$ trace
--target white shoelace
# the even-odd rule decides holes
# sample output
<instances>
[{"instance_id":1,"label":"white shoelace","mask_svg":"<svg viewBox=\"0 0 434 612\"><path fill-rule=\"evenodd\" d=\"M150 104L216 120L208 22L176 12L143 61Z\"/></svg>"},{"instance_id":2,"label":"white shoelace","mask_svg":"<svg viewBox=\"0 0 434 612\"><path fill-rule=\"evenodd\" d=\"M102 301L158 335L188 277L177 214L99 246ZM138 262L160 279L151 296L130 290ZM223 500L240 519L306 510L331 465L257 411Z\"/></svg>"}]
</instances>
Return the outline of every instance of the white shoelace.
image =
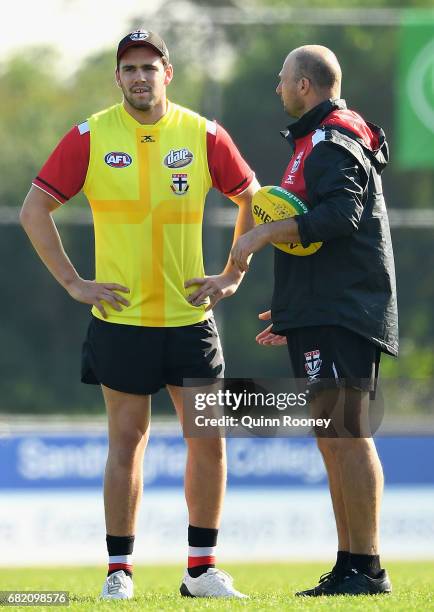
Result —
<instances>
[{"instance_id":1,"label":"white shoelace","mask_svg":"<svg viewBox=\"0 0 434 612\"><path fill-rule=\"evenodd\" d=\"M121 588L126 587L126 583L123 576L121 578L119 575L111 574L108 578L107 580L108 584L108 592L112 595L119 592Z\"/></svg>"},{"instance_id":2,"label":"white shoelace","mask_svg":"<svg viewBox=\"0 0 434 612\"><path fill-rule=\"evenodd\" d=\"M216 580L223 585L232 587L233 579L228 573L223 570L220 570L216 568L209 568L204 576L207 581L211 581L210 595L219 594L220 590L219 585L215 583L215 579Z\"/></svg>"}]
</instances>

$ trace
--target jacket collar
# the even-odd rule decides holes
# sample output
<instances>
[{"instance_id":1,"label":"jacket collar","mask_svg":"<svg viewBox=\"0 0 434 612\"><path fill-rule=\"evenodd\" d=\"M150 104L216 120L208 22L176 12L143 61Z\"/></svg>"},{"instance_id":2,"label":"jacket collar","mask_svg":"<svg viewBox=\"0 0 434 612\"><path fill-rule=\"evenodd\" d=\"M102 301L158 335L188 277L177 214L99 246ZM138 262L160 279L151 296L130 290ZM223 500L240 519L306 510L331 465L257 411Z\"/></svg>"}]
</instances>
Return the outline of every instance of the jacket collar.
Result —
<instances>
[{"instance_id":1,"label":"jacket collar","mask_svg":"<svg viewBox=\"0 0 434 612\"><path fill-rule=\"evenodd\" d=\"M346 102L342 99L329 99L322 102L310 110L296 121L288 126L287 129L281 132L282 136L290 142L294 139L297 139L305 136L317 128L324 119L333 111L337 109L346 109Z\"/></svg>"}]
</instances>

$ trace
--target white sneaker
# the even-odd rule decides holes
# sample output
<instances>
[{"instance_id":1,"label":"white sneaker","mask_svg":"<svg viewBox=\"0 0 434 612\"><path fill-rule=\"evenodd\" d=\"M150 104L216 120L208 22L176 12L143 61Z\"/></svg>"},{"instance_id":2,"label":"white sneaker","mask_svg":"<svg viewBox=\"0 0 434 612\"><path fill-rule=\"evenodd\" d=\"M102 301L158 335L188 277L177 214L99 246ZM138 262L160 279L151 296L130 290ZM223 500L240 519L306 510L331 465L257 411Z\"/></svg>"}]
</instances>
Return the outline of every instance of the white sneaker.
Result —
<instances>
[{"instance_id":1,"label":"white sneaker","mask_svg":"<svg viewBox=\"0 0 434 612\"><path fill-rule=\"evenodd\" d=\"M211 597L234 598L247 598L249 597L233 588L233 580L231 576L225 572L216 568L209 568L206 573L201 574L198 578L191 577L186 569L186 571L180 589L181 596L194 597Z\"/></svg>"},{"instance_id":2,"label":"white sneaker","mask_svg":"<svg viewBox=\"0 0 434 612\"><path fill-rule=\"evenodd\" d=\"M103 599L132 599L134 592L133 580L122 570L118 570L107 577L103 586L101 597Z\"/></svg>"}]
</instances>

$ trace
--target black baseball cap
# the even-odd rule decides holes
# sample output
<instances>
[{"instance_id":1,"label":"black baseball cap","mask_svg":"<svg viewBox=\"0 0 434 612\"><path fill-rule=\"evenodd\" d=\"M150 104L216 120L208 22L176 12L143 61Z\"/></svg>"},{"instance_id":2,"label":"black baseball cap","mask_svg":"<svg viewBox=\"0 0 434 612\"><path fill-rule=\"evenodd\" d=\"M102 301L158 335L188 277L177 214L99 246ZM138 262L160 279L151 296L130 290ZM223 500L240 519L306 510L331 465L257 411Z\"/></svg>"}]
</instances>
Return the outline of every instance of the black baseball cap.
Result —
<instances>
[{"instance_id":1,"label":"black baseball cap","mask_svg":"<svg viewBox=\"0 0 434 612\"><path fill-rule=\"evenodd\" d=\"M148 46L152 48L164 58L169 64L169 53L166 44L160 36L154 32L142 29L138 29L124 37L118 44L117 57L117 64L119 64L120 58L127 49L134 46Z\"/></svg>"}]
</instances>

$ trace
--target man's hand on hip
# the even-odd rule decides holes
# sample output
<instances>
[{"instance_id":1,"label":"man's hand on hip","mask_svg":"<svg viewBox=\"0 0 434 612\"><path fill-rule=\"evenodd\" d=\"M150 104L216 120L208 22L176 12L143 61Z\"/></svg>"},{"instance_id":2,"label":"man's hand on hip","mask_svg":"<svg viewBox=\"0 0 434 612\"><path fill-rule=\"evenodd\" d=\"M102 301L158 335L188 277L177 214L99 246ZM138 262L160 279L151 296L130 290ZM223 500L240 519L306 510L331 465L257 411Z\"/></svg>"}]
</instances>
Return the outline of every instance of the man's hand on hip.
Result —
<instances>
[{"instance_id":1,"label":"man's hand on hip","mask_svg":"<svg viewBox=\"0 0 434 612\"><path fill-rule=\"evenodd\" d=\"M278 335L271 332L272 327L272 323L256 336L257 343L263 346L279 346L287 344L287 340L285 336ZM271 320L271 310L258 314L258 318L262 320Z\"/></svg>"},{"instance_id":2,"label":"man's hand on hip","mask_svg":"<svg viewBox=\"0 0 434 612\"><path fill-rule=\"evenodd\" d=\"M107 318L107 314L102 302L106 302L114 309L118 311L122 311L121 305L129 306L130 302L117 292L129 293L129 289L116 283L99 283L95 281L90 281L79 278L73 281L66 287L69 294L72 298L82 303L94 305L99 311L104 318Z\"/></svg>"},{"instance_id":3,"label":"man's hand on hip","mask_svg":"<svg viewBox=\"0 0 434 612\"><path fill-rule=\"evenodd\" d=\"M196 278L190 279L185 282L184 287L187 288L198 285L198 288L187 297L187 301L194 306L199 306L205 303L209 297L209 303L205 311L211 310L222 298L229 297L235 293L242 279L242 275L232 272L227 272L218 275L214 275L201 278Z\"/></svg>"}]
</instances>

